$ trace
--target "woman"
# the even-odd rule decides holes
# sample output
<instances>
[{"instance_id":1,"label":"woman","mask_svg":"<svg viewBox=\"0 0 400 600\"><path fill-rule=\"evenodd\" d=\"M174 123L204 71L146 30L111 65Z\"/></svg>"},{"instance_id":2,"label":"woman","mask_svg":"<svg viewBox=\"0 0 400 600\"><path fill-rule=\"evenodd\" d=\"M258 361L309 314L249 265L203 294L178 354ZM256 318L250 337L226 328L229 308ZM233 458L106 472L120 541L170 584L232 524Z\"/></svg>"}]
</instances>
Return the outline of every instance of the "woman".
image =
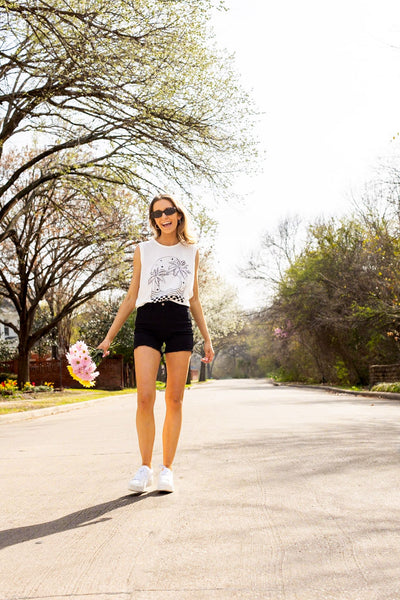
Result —
<instances>
[{"instance_id":1,"label":"woman","mask_svg":"<svg viewBox=\"0 0 400 600\"><path fill-rule=\"evenodd\" d=\"M167 383L165 392L166 412L163 430L163 462L158 481L158 491L174 492L172 466L180 434L182 419L182 403L191 354L193 349L193 336L190 311L204 339L205 356L202 361L208 363L212 361L214 353L198 293L198 251L188 230L188 221L184 209L171 196L162 194L155 197L149 207L150 224L155 233L155 238L139 244L134 253L132 280L127 294L106 337L99 346L106 357L112 341L132 311L137 307L134 343L134 354L137 385L137 403L136 424L142 465L129 483L129 490L142 493L153 482L152 457L155 434L154 407L156 392L156 378L160 362L161 348L164 343L167 374Z\"/></svg>"}]
</instances>

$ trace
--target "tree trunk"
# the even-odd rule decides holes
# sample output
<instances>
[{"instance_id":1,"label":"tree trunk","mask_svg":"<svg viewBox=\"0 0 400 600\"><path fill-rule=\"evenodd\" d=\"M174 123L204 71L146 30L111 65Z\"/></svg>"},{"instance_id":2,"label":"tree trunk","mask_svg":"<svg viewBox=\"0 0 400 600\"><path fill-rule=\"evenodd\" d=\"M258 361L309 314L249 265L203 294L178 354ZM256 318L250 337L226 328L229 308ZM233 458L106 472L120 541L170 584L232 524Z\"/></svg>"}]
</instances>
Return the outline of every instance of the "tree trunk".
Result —
<instances>
[{"instance_id":1,"label":"tree trunk","mask_svg":"<svg viewBox=\"0 0 400 600\"><path fill-rule=\"evenodd\" d=\"M29 381L29 359L30 349L28 340L29 336L29 325L27 315L23 313L20 316L20 329L19 333L18 356L18 380L17 378L18 388L21 389L24 387L25 383Z\"/></svg>"},{"instance_id":2,"label":"tree trunk","mask_svg":"<svg viewBox=\"0 0 400 600\"><path fill-rule=\"evenodd\" d=\"M220 351L219 348L217 351L216 349L213 360L208 366L209 366L209 371L208 369L209 375L209 376L211 379L213 375L213 368L215 364L216 359Z\"/></svg>"},{"instance_id":3,"label":"tree trunk","mask_svg":"<svg viewBox=\"0 0 400 600\"><path fill-rule=\"evenodd\" d=\"M17 381L19 390L24 387L25 383L29 381L29 349L19 349L18 366L18 377Z\"/></svg>"},{"instance_id":4,"label":"tree trunk","mask_svg":"<svg viewBox=\"0 0 400 600\"><path fill-rule=\"evenodd\" d=\"M206 381L206 364L203 362L201 362L199 377L199 382L203 382Z\"/></svg>"}]
</instances>

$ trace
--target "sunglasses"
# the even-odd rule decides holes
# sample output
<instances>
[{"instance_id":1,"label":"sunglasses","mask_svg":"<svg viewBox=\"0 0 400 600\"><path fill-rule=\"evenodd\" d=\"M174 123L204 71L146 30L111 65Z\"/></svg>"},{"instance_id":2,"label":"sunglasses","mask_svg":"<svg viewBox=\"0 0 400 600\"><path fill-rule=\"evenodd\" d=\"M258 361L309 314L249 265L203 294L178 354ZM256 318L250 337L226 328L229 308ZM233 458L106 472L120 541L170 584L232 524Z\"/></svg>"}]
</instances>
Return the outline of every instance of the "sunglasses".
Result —
<instances>
[{"instance_id":1,"label":"sunglasses","mask_svg":"<svg viewBox=\"0 0 400 600\"><path fill-rule=\"evenodd\" d=\"M152 212L150 217L154 219L162 217L163 213L164 214L167 216L169 216L173 214L178 211L177 210L176 207L169 207L164 210L157 210Z\"/></svg>"}]
</instances>

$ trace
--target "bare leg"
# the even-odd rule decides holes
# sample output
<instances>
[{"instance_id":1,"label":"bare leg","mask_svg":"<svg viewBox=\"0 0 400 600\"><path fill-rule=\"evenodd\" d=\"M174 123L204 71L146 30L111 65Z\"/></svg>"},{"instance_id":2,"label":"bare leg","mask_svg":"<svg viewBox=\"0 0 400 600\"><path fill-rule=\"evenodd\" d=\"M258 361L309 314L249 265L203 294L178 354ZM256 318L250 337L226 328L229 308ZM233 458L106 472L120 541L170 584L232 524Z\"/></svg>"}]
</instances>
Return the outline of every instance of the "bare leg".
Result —
<instances>
[{"instance_id":1,"label":"bare leg","mask_svg":"<svg viewBox=\"0 0 400 600\"><path fill-rule=\"evenodd\" d=\"M182 408L183 398L191 354L188 350L179 352L166 353L167 378L167 384L165 393L166 409L166 413L163 430L163 463L167 468L171 468L175 455L180 433L182 421Z\"/></svg>"},{"instance_id":2,"label":"bare leg","mask_svg":"<svg viewBox=\"0 0 400 600\"><path fill-rule=\"evenodd\" d=\"M139 447L142 458L142 464L151 467L155 433L154 407L156 392L156 378L160 360L160 352L148 346L139 346L134 351L136 379L137 381L137 401L136 424Z\"/></svg>"}]
</instances>

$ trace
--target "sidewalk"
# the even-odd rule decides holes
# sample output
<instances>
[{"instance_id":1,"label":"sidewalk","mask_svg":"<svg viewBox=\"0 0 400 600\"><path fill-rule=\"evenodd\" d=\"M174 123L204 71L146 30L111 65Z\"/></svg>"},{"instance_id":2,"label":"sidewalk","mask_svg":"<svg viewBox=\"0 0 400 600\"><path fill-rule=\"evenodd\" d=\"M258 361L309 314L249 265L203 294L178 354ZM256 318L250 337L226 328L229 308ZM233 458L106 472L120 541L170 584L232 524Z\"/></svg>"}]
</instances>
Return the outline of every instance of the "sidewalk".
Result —
<instances>
[{"instance_id":1,"label":"sidewalk","mask_svg":"<svg viewBox=\"0 0 400 600\"><path fill-rule=\"evenodd\" d=\"M28 410L7 414L0 415L0 425L7 423L22 421L34 419L45 416L53 415L89 407L93 405L104 401L108 401L113 398L118 399L124 397L124 393L120 395L106 396L101 398L85 400L84 401L65 404L43 408Z\"/></svg>"},{"instance_id":2,"label":"sidewalk","mask_svg":"<svg viewBox=\"0 0 400 600\"><path fill-rule=\"evenodd\" d=\"M276 382L270 379L270 383L275 386L282 386L295 387L307 389L321 390L332 393L350 395L373 398L378 398L396 400L400 401L400 393L388 392L380 392L364 390L353 390L347 389L326 385L294 383L288 382Z\"/></svg>"}]
</instances>

